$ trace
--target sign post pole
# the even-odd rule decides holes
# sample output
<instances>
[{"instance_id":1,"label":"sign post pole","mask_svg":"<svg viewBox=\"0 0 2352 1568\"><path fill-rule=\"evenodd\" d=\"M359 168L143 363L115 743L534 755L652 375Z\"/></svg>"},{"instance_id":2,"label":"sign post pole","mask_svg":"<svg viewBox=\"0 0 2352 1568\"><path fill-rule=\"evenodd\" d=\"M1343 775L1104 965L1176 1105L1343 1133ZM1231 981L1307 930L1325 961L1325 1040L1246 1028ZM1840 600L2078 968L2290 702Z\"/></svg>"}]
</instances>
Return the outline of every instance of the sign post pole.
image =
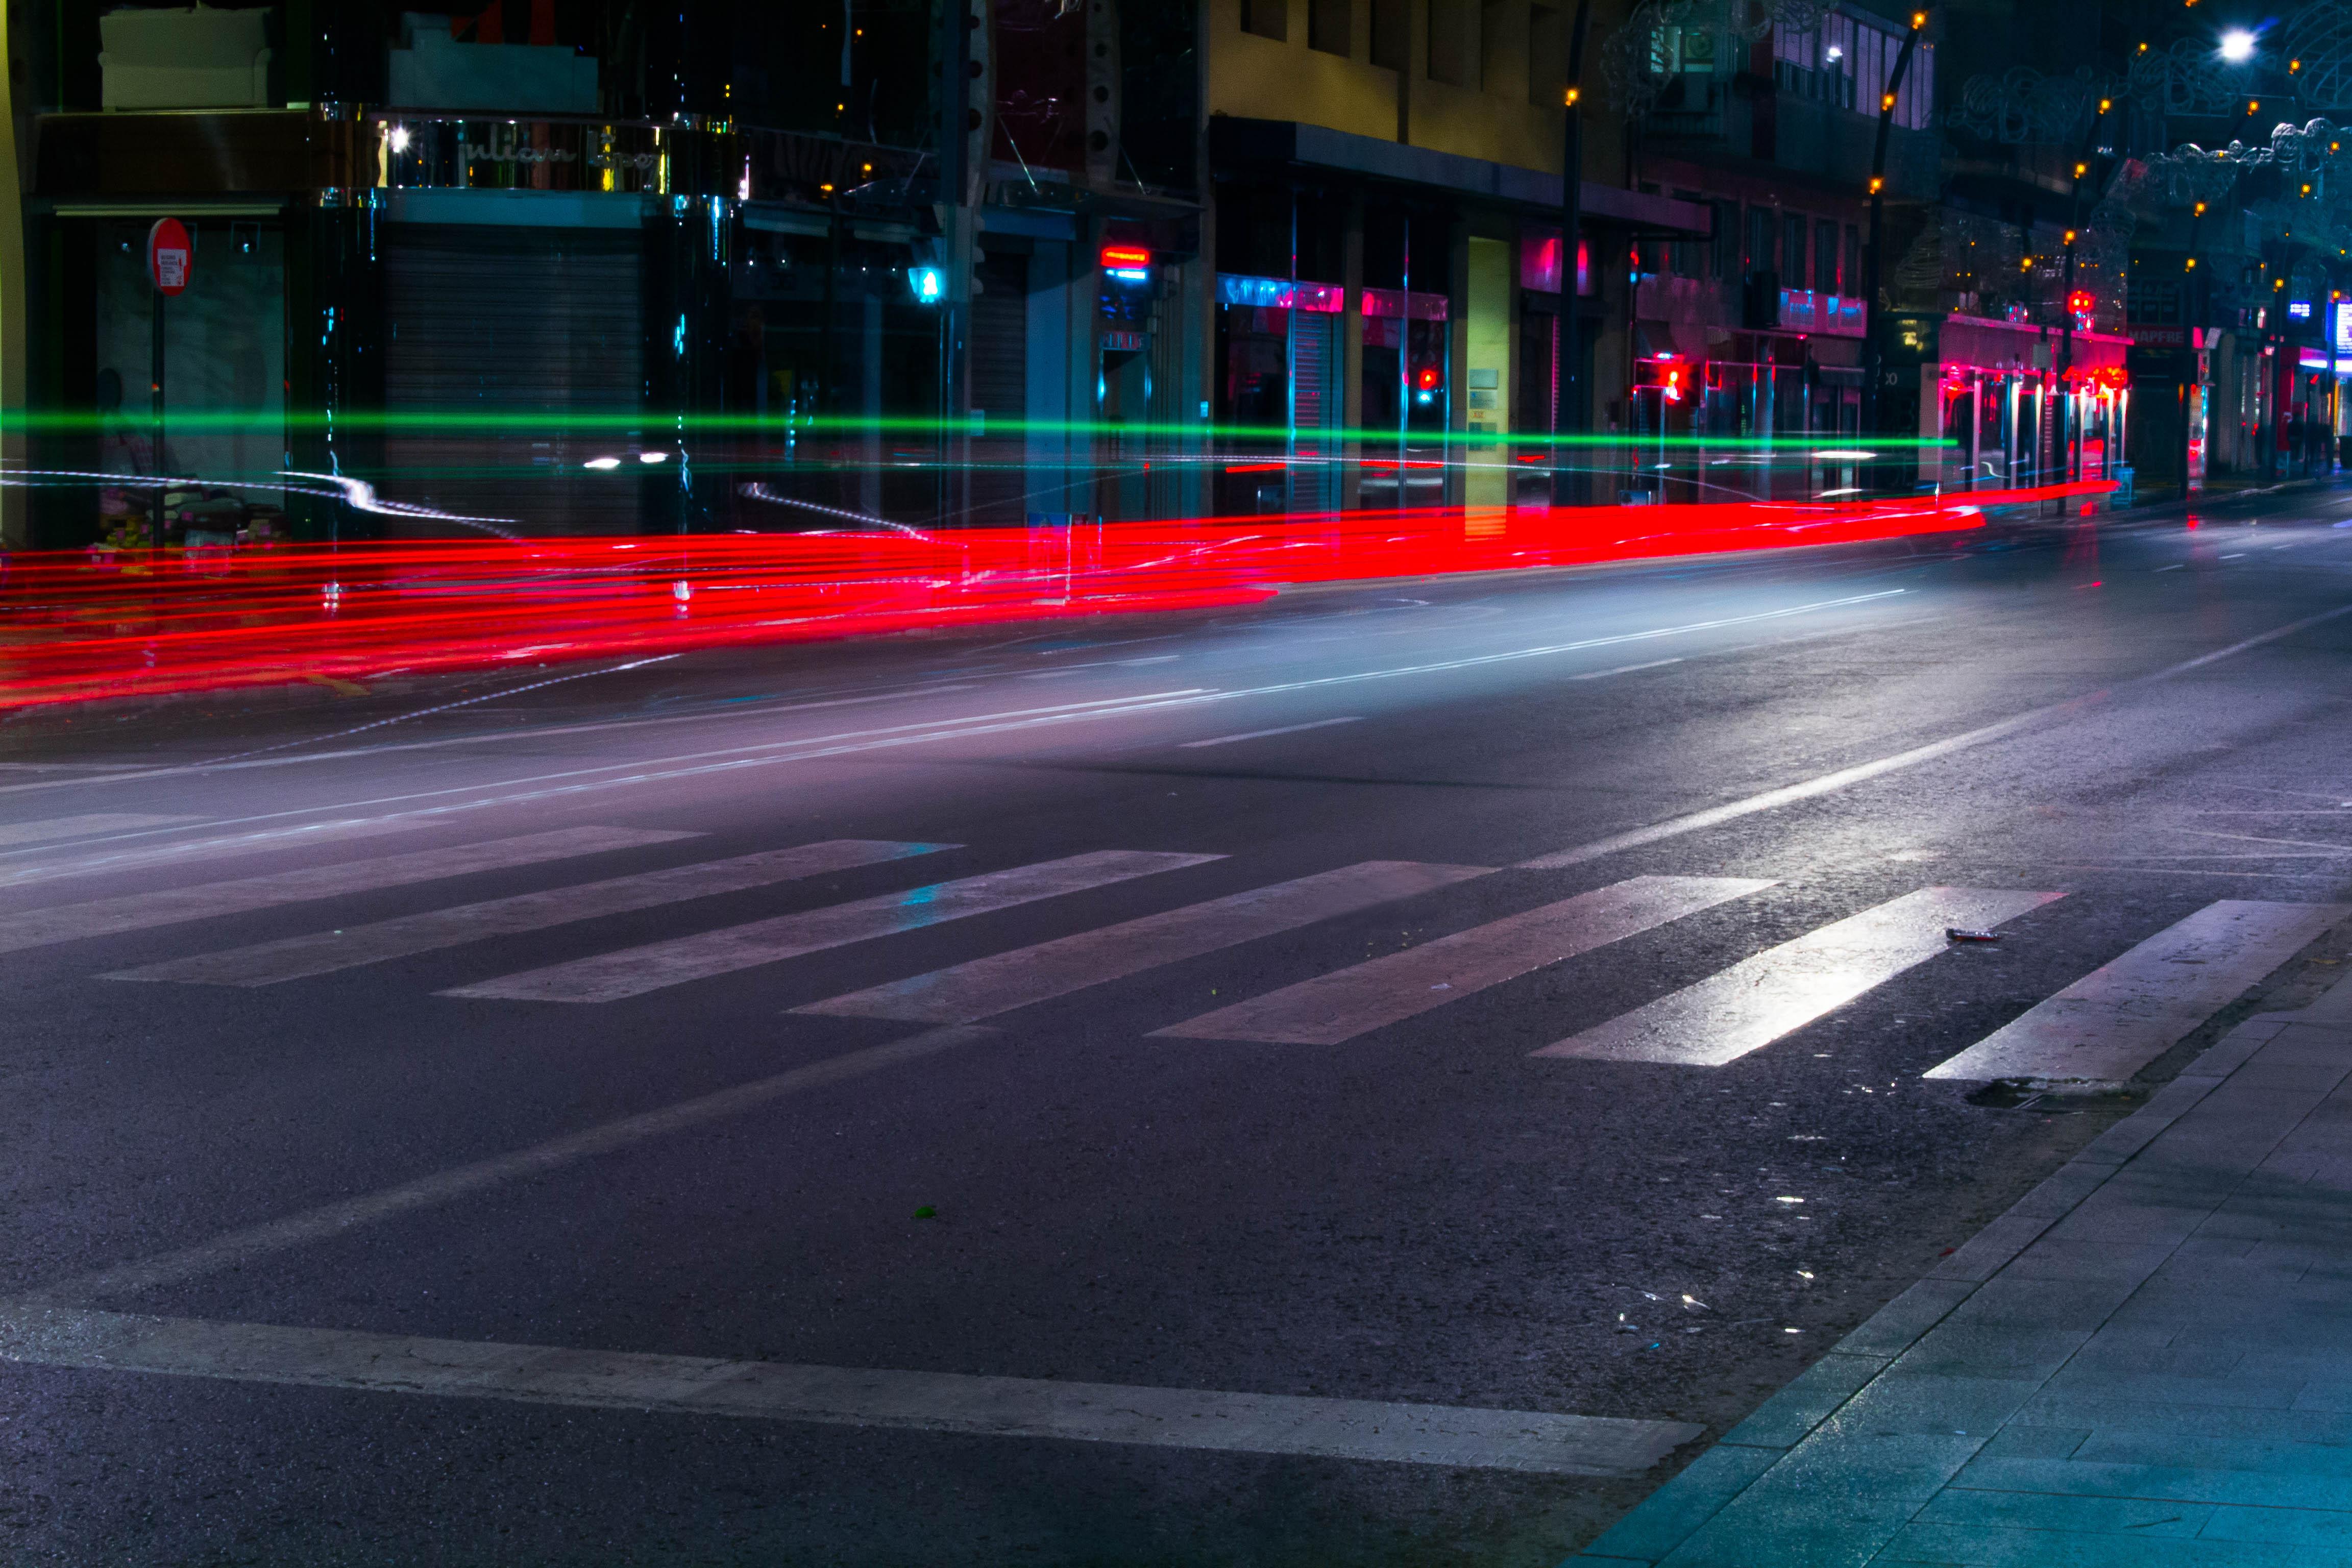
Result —
<instances>
[{"instance_id":1,"label":"sign post pole","mask_svg":"<svg viewBox=\"0 0 2352 1568\"><path fill-rule=\"evenodd\" d=\"M153 291L152 319L152 475L154 484L152 516L152 545L160 552L165 540L165 408L166 300L184 290L192 274L193 245L186 227L176 218L160 218L150 230L146 260Z\"/></svg>"},{"instance_id":2,"label":"sign post pole","mask_svg":"<svg viewBox=\"0 0 2352 1568\"><path fill-rule=\"evenodd\" d=\"M165 489L163 474L165 429L165 295L158 289L153 296L152 314L152 434L151 446L154 483L152 500L152 547L159 552L163 548L165 532Z\"/></svg>"}]
</instances>

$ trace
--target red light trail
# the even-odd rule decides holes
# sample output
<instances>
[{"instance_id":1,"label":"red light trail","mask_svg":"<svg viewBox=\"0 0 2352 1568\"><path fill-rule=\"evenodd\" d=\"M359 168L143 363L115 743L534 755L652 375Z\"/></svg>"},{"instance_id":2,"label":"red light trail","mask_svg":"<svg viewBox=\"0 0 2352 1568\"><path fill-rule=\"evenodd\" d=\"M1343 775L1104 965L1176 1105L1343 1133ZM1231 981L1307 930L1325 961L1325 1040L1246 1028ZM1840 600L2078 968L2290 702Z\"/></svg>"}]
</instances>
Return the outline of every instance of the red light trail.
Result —
<instances>
[{"instance_id":1,"label":"red light trail","mask_svg":"<svg viewBox=\"0 0 2352 1568\"><path fill-rule=\"evenodd\" d=\"M2112 484L2088 483L1839 504L1743 502L1548 510L1412 510L973 531L499 540L123 552L24 552L0 559L0 708L402 671L476 668L1070 616L1203 607L1263 601L1286 584L1486 572L1890 538L1976 529L1988 509L2105 493Z\"/></svg>"}]
</instances>

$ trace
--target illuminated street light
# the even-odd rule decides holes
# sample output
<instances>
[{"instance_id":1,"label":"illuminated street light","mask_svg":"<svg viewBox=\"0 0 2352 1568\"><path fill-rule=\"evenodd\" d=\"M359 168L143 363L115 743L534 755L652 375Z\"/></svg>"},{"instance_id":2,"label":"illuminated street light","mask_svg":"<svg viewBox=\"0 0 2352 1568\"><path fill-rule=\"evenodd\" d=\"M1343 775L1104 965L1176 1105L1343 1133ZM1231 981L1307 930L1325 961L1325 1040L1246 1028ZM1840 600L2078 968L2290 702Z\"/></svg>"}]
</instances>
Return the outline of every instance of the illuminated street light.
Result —
<instances>
[{"instance_id":1,"label":"illuminated street light","mask_svg":"<svg viewBox=\"0 0 2352 1568\"><path fill-rule=\"evenodd\" d=\"M2252 58L2255 51L2257 40L2255 35L2244 29L2232 29L2223 34L2220 41L2220 54L2224 60L2232 63L2242 63Z\"/></svg>"}]
</instances>

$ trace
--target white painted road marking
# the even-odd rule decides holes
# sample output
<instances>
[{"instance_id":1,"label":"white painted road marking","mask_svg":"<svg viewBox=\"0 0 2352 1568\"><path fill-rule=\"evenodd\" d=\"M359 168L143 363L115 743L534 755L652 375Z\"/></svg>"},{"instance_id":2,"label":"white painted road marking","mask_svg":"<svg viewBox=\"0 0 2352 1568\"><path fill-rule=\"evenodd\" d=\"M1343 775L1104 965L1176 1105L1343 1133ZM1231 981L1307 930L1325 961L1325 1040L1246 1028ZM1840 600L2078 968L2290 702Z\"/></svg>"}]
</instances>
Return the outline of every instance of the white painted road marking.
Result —
<instances>
[{"instance_id":1,"label":"white painted road marking","mask_svg":"<svg viewBox=\"0 0 2352 1568\"><path fill-rule=\"evenodd\" d=\"M362 799L331 807L299 807L217 821L215 826L268 822L325 811L408 805L377 819L351 818L250 832L197 843L122 851L62 864L24 867L0 872L0 886L60 876L93 874L195 853L216 854L415 826L460 812L541 803L607 789L625 788L947 741L988 736L1367 681L1410 678L1741 626L1880 601L1912 592L1891 589L1705 621L1415 665L1384 668L1230 690L1192 688L1072 704L688 752ZM222 764L218 771L366 756L370 749ZM103 784L216 770L195 765L108 776ZM2256 642L2300 629L2305 621L2252 640ZM471 795L434 806L408 804ZM2240 650L2231 647L2205 657L2215 659Z\"/></svg>"},{"instance_id":2,"label":"white painted road marking","mask_svg":"<svg viewBox=\"0 0 2352 1568\"><path fill-rule=\"evenodd\" d=\"M1361 715L1333 718L1282 727L1244 732L1181 743L1183 749L1197 749L1300 732L1318 729L1362 721Z\"/></svg>"},{"instance_id":3,"label":"white painted road marking","mask_svg":"<svg viewBox=\"0 0 2352 1568\"><path fill-rule=\"evenodd\" d=\"M796 1012L946 1023L971 1022L1150 969L1489 873L1486 868L1377 860L1298 879L993 955L803 1006Z\"/></svg>"},{"instance_id":4,"label":"white painted road marking","mask_svg":"<svg viewBox=\"0 0 2352 1568\"><path fill-rule=\"evenodd\" d=\"M740 890L957 847L953 845L884 841L833 840L514 896L166 962L111 973L107 978L255 986L275 984L500 936Z\"/></svg>"},{"instance_id":5,"label":"white painted road marking","mask_svg":"<svg viewBox=\"0 0 2352 1568\"><path fill-rule=\"evenodd\" d=\"M1374 1401L1129 1386L940 1373L853 1369L433 1339L338 1330L156 1317L19 1304L0 1310L0 1360L21 1363L397 1394L1013 1437L1040 1437L1240 1453L1288 1455L1622 1479L1639 1476L1705 1429L1686 1423Z\"/></svg>"},{"instance_id":6,"label":"white painted road marking","mask_svg":"<svg viewBox=\"0 0 2352 1568\"><path fill-rule=\"evenodd\" d=\"M251 911L280 905L680 840L699 836L683 831L583 826L204 884L115 897L0 916L0 952L67 941Z\"/></svg>"},{"instance_id":7,"label":"white painted road marking","mask_svg":"<svg viewBox=\"0 0 2352 1568\"><path fill-rule=\"evenodd\" d=\"M1989 929L2063 896L2059 893L1938 887L1916 891L1785 942L1628 1014L1530 1054L1540 1057L1654 1062L1710 1067L1725 1065L1788 1034L1948 949L1947 928Z\"/></svg>"},{"instance_id":8,"label":"white painted road marking","mask_svg":"<svg viewBox=\"0 0 2352 1568\"><path fill-rule=\"evenodd\" d=\"M422 813L370 819L341 819L247 832L215 837L121 848L106 842L56 847L75 858L0 867L0 889L71 877L100 874L345 841L413 831L435 825L433 816ZM291 811L268 815L272 816L304 815ZM157 830L131 830L142 837Z\"/></svg>"},{"instance_id":9,"label":"white painted road marking","mask_svg":"<svg viewBox=\"0 0 2352 1568\"><path fill-rule=\"evenodd\" d=\"M978 1026L932 1029L893 1042L840 1055L695 1099L557 1137L525 1148L249 1226L193 1246L96 1271L17 1298L21 1300L84 1300L167 1287L296 1247L348 1234L356 1228L436 1206L508 1183L564 1168L583 1160L747 1112L794 1094L840 1083L962 1046L996 1037L996 1031Z\"/></svg>"},{"instance_id":10,"label":"white painted road marking","mask_svg":"<svg viewBox=\"0 0 2352 1568\"><path fill-rule=\"evenodd\" d=\"M2150 937L1924 1075L1929 1079L1980 1080L2012 1078L2111 1081L2126 1079L2352 912L2352 905L2221 900Z\"/></svg>"},{"instance_id":11,"label":"white painted road marking","mask_svg":"<svg viewBox=\"0 0 2352 1568\"><path fill-rule=\"evenodd\" d=\"M1738 800L1520 862L1517 868L1551 869L1577 865L1608 855L1699 831L1750 815L1822 795L2004 738L2105 699L2106 692L2094 692L2052 704L1934 742ZM2158 683L2352 613L2352 604L2289 623L2136 679L2131 685Z\"/></svg>"},{"instance_id":12,"label":"white painted road marking","mask_svg":"<svg viewBox=\"0 0 2352 1568\"><path fill-rule=\"evenodd\" d=\"M93 875L177 860L250 852L415 829L460 812L506 805L531 805L594 790L661 783L757 766L818 759L935 741L1023 730L1041 723L1149 710L1208 690L1193 688L1143 696L1055 705L961 721L945 720L691 753L652 761L605 764L474 786L455 786L354 801L332 807L298 807L216 821L208 826L220 827L466 794L471 790L621 773L618 777L395 812L375 818L348 817L166 844L120 847L98 854L100 844L71 846L76 859L0 868L0 887L71 876ZM210 765L198 764L133 775L109 775L105 783L184 773L226 772L334 758L347 759L408 748L394 746ZM652 773L635 771L662 763L719 757L734 759ZM23 852L0 849L0 858ZM151 830L119 837L148 837Z\"/></svg>"},{"instance_id":13,"label":"white painted road marking","mask_svg":"<svg viewBox=\"0 0 2352 1568\"><path fill-rule=\"evenodd\" d=\"M2052 705L1916 748L1735 801L1519 862L1518 869L1563 869L1612 854L1712 827L1732 820L1829 793L2014 734L2090 702L2093 698L2080 698Z\"/></svg>"},{"instance_id":14,"label":"white painted road marking","mask_svg":"<svg viewBox=\"0 0 2352 1568\"><path fill-rule=\"evenodd\" d=\"M90 834L135 828L158 827L192 820L187 816L127 813L96 813L0 826L0 845L34 844Z\"/></svg>"},{"instance_id":15,"label":"white painted road marking","mask_svg":"<svg viewBox=\"0 0 2352 1568\"><path fill-rule=\"evenodd\" d=\"M1667 667L1685 662L1681 657L1619 667L1612 668L1570 676L1571 680L1591 680Z\"/></svg>"},{"instance_id":16,"label":"white painted road marking","mask_svg":"<svg viewBox=\"0 0 2352 1568\"><path fill-rule=\"evenodd\" d=\"M664 988L1140 877L1217 860L1222 856L1127 851L1097 851L765 920L529 971L437 994L456 997L594 1003L616 1000Z\"/></svg>"},{"instance_id":17,"label":"white painted road marking","mask_svg":"<svg viewBox=\"0 0 2352 1568\"><path fill-rule=\"evenodd\" d=\"M1155 1036L1300 1044L1335 1044L1445 1005L1467 994L1774 884L1764 880L1643 876L1339 970L1154 1031Z\"/></svg>"}]
</instances>

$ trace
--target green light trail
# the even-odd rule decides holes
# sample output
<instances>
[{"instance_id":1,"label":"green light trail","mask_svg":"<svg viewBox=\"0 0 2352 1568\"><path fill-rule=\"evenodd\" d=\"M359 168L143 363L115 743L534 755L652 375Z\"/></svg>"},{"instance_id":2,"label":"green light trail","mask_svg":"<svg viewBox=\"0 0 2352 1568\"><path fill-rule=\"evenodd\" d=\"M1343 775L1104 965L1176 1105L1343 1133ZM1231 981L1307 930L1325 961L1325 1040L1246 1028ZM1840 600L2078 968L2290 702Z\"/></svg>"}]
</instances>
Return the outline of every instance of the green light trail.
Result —
<instances>
[{"instance_id":1,"label":"green light trail","mask_svg":"<svg viewBox=\"0 0 2352 1568\"><path fill-rule=\"evenodd\" d=\"M1324 429L1292 432L1286 427L1192 423L1125 423L894 416L872 419L839 416L667 415L644 410L533 412L349 410L336 413L166 409L166 437L269 429L301 435L466 436L488 438L618 436L669 450L682 440L753 437L772 441L837 440L875 437L991 442L1018 438L1108 439L1307 447L1501 448L1580 450L1838 453L1837 461L1868 460L1843 455L1865 449L1874 456L1953 447L1942 438L1823 433L1761 437L1471 432L1463 430ZM5 416L5 422L33 435L142 437L152 426L143 413L113 415L59 410L26 410ZM1304 461L1326 455L1318 451L1297 454Z\"/></svg>"}]
</instances>

